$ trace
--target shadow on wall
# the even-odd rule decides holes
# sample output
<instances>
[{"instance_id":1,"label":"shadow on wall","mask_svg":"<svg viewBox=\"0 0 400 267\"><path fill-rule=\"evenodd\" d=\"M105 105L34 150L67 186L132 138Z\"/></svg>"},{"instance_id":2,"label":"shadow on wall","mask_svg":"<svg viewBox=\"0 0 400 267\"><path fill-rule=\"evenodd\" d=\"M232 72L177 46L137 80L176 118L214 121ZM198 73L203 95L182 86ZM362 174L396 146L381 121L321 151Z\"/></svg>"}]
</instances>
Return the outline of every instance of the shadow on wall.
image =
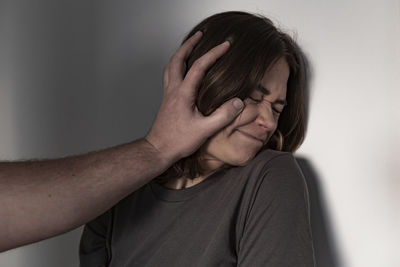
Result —
<instances>
[{"instance_id":1,"label":"shadow on wall","mask_svg":"<svg viewBox=\"0 0 400 267\"><path fill-rule=\"evenodd\" d=\"M304 175L308 187L310 203L310 216L314 249L315 253L316 267L343 267L342 261L338 254L336 243L334 240L334 234L330 225L328 208L323 197L323 191L319 183L320 180L316 172L309 161L302 157L295 157ZM304 75L305 83L304 93L305 101L305 129L307 129L309 120L311 97L312 93L311 82L314 72L312 64L308 56L302 48L298 47L301 53L303 66L305 71Z\"/></svg>"},{"instance_id":2,"label":"shadow on wall","mask_svg":"<svg viewBox=\"0 0 400 267\"><path fill-rule=\"evenodd\" d=\"M334 239L334 234L330 224L328 208L323 197L323 191L320 185L318 176L311 164L307 159L300 157L295 157L304 175L308 188L309 192L311 220L311 224L316 263L316 267L343 267L340 257L338 254L336 243Z\"/></svg>"}]
</instances>

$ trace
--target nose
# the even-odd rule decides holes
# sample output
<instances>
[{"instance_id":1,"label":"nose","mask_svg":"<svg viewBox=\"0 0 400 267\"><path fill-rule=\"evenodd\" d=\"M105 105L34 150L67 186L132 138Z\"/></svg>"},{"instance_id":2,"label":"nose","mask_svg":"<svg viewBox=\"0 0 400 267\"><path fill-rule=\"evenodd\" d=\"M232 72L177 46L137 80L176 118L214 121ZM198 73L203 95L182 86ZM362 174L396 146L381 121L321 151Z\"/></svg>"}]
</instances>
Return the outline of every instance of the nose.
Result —
<instances>
[{"instance_id":1,"label":"nose","mask_svg":"<svg viewBox=\"0 0 400 267\"><path fill-rule=\"evenodd\" d=\"M265 101L263 103L258 106L258 115L255 122L265 130L270 131L276 130L275 129L277 125L277 118L272 109L272 108L271 104Z\"/></svg>"}]
</instances>

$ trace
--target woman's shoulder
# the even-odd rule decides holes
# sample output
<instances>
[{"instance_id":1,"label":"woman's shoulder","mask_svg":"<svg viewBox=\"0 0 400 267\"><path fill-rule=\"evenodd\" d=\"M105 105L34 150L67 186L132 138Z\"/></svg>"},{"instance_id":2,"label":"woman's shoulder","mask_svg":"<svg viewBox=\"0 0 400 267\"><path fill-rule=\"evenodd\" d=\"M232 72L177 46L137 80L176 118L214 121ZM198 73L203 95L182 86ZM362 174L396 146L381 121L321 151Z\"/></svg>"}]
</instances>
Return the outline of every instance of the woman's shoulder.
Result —
<instances>
[{"instance_id":1,"label":"woman's shoulder","mask_svg":"<svg viewBox=\"0 0 400 267\"><path fill-rule=\"evenodd\" d=\"M279 151L270 149L266 149L261 151L254 157L254 158L251 163L252 164L270 164L271 162L288 161L294 160L294 156L291 152Z\"/></svg>"},{"instance_id":2,"label":"woman's shoulder","mask_svg":"<svg viewBox=\"0 0 400 267\"><path fill-rule=\"evenodd\" d=\"M290 184L294 186L304 185L305 182L303 174L295 158L291 152L276 151L276 150L267 149L259 152L256 156L249 164L245 166L243 170L252 175L247 175L248 179L253 179L255 184L261 183L269 183Z\"/></svg>"},{"instance_id":3,"label":"woman's shoulder","mask_svg":"<svg viewBox=\"0 0 400 267\"><path fill-rule=\"evenodd\" d=\"M265 150L258 153L256 157L247 165L241 168L238 176L241 182L239 186L241 187L241 209L239 217L239 221L244 225L248 223L250 217L259 219L264 216L269 217L271 212L275 212L275 216L286 216L295 213L298 207L304 207L308 210L308 192L306 183L303 175L292 153L270 150ZM242 230L239 230L240 235Z\"/></svg>"},{"instance_id":4,"label":"woman's shoulder","mask_svg":"<svg viewBox=\"0 0 400 267\"><path fill-rule=\"evenodd\" d=\"M271 169L282 170L293 169L298 170L299 168L295 158L291 152L279 151L270 149L266 149L259 152L254 158L246 167L253 169L259 169L263 173Z\"/></svg>"}]
</instances>

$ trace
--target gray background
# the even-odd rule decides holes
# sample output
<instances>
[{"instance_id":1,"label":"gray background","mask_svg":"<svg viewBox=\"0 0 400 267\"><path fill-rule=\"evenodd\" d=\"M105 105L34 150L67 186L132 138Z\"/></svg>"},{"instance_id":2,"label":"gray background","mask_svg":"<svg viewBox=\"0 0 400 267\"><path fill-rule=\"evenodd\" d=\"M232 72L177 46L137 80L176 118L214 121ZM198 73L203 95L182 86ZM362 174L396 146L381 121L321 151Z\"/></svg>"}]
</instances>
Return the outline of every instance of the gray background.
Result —
<instances>
[{"instance_id":1,"label":"gray background","mask_svg":"<svg viewBox=\"0 0 400 267\"><path fill-rule=\"evenodd\" d=\"M296 154L306 158L316 168L332 230L338 243L339 254L343 257L342 265L351 267L400 266L397 242L400 238L398 227L400 223L397 204L400 200L400 191L398 155L400 130L399 125L400 112L398 107L400 56L400 1L394 1L240 1L120 1L2 0L0 4L0 160L11 160L61 157L105 148L131 141L144 135L151 125L162 96L162 69L185 35L194 25L207 16L221 11L238 10L263 13L295 36L312 63L313 73L309 126L305 143ZM77 266L77 250L81 228L61 236L0 254L0 267L24 267Z\"/></svg>"}]
</instances>

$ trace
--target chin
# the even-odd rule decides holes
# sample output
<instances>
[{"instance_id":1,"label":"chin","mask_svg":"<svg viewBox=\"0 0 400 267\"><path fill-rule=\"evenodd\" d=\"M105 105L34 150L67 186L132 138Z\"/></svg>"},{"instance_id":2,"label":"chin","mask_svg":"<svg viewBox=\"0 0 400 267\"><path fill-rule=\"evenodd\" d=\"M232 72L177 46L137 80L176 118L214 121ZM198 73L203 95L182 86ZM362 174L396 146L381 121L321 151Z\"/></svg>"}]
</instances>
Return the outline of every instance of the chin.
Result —
<instances>
[{"instance_id":1,"label":"chin","mask_svg":"<svg viewBox=\"0 0 400 267\"><path fill-rule=\"evenodd\" d=\"M228 160L224 161L228 164L234 166L244 166L248 164L255 156L256 153L249 153L251 154L246 154L238 155L238 154Z\"/></svg>"}]
</instances>

